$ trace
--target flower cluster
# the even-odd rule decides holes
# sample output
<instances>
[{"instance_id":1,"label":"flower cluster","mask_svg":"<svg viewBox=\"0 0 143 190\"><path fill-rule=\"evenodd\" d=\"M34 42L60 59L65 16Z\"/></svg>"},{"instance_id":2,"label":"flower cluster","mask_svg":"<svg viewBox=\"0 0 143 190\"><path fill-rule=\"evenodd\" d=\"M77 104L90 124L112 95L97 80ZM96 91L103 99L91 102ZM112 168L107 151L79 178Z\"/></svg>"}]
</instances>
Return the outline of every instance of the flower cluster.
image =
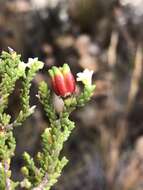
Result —
<instances>
[{"instance_id":1,"label":"flower cluster","mask_svg":"<svg viewBox=\"0 0 143 190\"><path fill-rule=\"evenodd\" d=\"M64 64L63 67L59 67L53 66L52 69L49 70L49 72L52 82L52 86L55 93L59 96L66 97L70 95L75 92L76 86L75 80L73 75L70 70L70 67L66 64ZM84 85L91 86L92 84L92 79L93 71L89 71L88 69L85 69L83 72L77 73L77 81L81 81Z\"/></svg>"},{"instance_id":2,"label":"flower cluster","mask_svg":"<svg viewBox=\"0 0 143 190\"><path fill-rule=\"evenodd\" d=\"M63 67L57 68L59 67L53 66L49 71L50 77L51 75L53 90L54 88L55 93L59 96L65 97L71 95L75 90L75 81L73 76L68 65L66 64L64 64Z\"/></svg>"}]
</instances>

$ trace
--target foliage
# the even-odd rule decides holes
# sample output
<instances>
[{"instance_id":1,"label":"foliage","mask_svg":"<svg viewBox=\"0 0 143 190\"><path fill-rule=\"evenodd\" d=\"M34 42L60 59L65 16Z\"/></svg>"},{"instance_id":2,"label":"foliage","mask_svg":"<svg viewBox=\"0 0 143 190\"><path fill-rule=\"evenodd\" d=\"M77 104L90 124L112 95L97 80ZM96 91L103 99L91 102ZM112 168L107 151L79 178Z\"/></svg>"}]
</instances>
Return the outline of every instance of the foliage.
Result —
<instances>
[{"instance_id":1,"label":"foliage","mask_svg":"<svg viewBox=\"0 0 143 190\"><path fill-rule=\"evenodd\" d=\"M78 80L82 82L84 86L83 92L77 96L76 93L71 94L66 97L61 97L64 103L63 111L58 114L55 109L52 103L52 94L47 84L43 81L39 86L39 91L38 96L40 101L43 105L46 115L49 119L50 127L45 129L42 135L42 150L38 152L36 158L32 158L26 151L23 156L25 163L21 170L25 178L20 182L14 182L11 178L11 174L10 165L11 159L14 155L16 144L15 139L13 135L13 131L14 127L21 125L26 118L31 115L34 111L35 106L30 107L29 102L29 95L31 84L31 82L37 71L43 67L43 63L36 58L32 59L30 58L27 64L21 62L20 57L14 51L10 49L10 53L2 52L0 63L0 72L1 76L0 91L0 156L0 190L8 190L15 189L17 185L23 188L27 189L40 190L48 190L57 182L58 178L61 174L63 167L67 164L68 160L64 157L62 159L60 154L63 147L65 141L68 139L71 132L75 126L75 123L69 119L70 113L78 107L83 106L89 101L96 87L89 82L85 83L79 76ZM20 98L21 102L21 110L18 116L12 124L10 115L6 114L6 109L8 105L8 99L10 95L14 90L16 81L20 79L22 80L22 86ZM66 68L68 68L68 73L67 77L72 75L69 75L70 70L66 64ZM89 77L91 81L92 73Z\"/></svg>"},{"instance_id":2,"label":"foliage","mask_svg":"<svg viewBox=\"0 0 143 190\"><path fill-rule=\"evenodd\" d=\"M20 61L20 55L19 55L11 49L9 49L9 53L3 51L0 60L0 74L1 78L0 89L0 188L1 190L10 189L15 189L15 188L18 184L18 183L11 180L11 176L10 165L11 159L14 155L16 144L15 139L13 135L13 131L14 127L21 125L25 120L27 117L31 115L34 111L35 106L31 107L30 107L29 103L30 95L29 97L30 88L32 80L35 75L37 71L43 67L43 63L39 61L37 60L39 59L29 59L28 63L26 64ZM22 86L20 98L21 102L21 110L19 114L15 120L11 124L11 116L5 112L8 105L9 96L10 96L13 91L15 87L16 81L18 80L21 79L22 81Z\"/></svg>"}]
</instances>

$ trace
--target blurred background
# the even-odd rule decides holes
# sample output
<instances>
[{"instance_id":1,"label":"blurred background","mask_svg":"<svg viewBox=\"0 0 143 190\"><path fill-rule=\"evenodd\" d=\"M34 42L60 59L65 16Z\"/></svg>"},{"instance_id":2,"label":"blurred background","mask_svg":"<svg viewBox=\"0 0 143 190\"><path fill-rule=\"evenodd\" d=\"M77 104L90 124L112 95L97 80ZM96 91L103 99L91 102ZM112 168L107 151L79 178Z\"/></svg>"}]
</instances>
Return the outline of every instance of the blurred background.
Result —
<instances>
[{"instance_id":1,"label":"blurred background","mask_svg":"<svg viewBox=\"0 0 143 190\"><path fill-rule=\"evenodd\" d=\"M64 147L63 153L70 160L53 190L143 190L143 0L56 0L0 0L0 50L7 50L8 45L22 55L22 60L27 61L28 57L36 57L45 62L44 71L40 71L33 82L31 93L31 105L37 104L37 108L35 114L26 121L23 126L15 130L15 134L17 143L16 155L12 163L13 176L14 180L21 179L20 169L23 164L21 155L24 151L28 151L33 157L40 148L40 136L44 128L48 126L48 120L44 114L43 109L35 96L37 94L38 84L41 80L46 80L50 87L50 83L47 71L51 66L55 65L59 66L66 62L70 65L74 75L86 68L94 70L93 80L97 87L91 101L83 108L77 110L71 115L71 119L75 121L77 127ZM8 112L14 117L18 114L19 108L19 100L20 84L17 82L16 88L10 99ZM58 112L62 110L62 104L59 98L53 94L53 101Z\"/></svg>"}]
</instances>

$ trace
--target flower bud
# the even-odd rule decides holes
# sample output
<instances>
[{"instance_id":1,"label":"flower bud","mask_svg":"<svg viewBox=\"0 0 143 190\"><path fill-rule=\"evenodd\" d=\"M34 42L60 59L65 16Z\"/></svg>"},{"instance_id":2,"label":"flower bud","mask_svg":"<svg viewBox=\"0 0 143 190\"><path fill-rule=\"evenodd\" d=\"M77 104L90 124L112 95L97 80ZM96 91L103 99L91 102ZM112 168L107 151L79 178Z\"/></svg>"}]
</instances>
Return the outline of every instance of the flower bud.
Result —
<instances>
[{"instance_id":1,"label":"flower bud","mask_svg":"<svg viewBox=\"0 0 143 190\"><path fill-rule=\"evenodd\" d=\"M59 96L65 97L72 94L75 90L75 81L73 76L68 65L66 64L64 64L63 67L57 68L59 67L53 66L49 71L50 76L52 81L52 86L56 94Z\"/></svg>"}]
</instances>

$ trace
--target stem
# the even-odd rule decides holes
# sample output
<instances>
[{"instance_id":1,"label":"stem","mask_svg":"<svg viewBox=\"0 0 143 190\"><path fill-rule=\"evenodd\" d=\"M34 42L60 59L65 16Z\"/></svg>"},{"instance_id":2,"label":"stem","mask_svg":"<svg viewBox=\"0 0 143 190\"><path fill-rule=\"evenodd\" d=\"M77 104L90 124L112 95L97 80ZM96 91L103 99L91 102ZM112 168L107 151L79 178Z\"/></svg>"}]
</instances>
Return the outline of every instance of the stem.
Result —
<instances>
[{"instance_id":1,"label":"stem","mask_svg":"<svg viewBox=\"0 0 143 190\"><path fill-rule=\"evenodd\" d=\"M5 186L6 190L11 190L11 181L9 177L9 168L10 166L8 160L5 160L4 163L4 167L6 179L6 188Z\"/></svg>"}]
</instances>

